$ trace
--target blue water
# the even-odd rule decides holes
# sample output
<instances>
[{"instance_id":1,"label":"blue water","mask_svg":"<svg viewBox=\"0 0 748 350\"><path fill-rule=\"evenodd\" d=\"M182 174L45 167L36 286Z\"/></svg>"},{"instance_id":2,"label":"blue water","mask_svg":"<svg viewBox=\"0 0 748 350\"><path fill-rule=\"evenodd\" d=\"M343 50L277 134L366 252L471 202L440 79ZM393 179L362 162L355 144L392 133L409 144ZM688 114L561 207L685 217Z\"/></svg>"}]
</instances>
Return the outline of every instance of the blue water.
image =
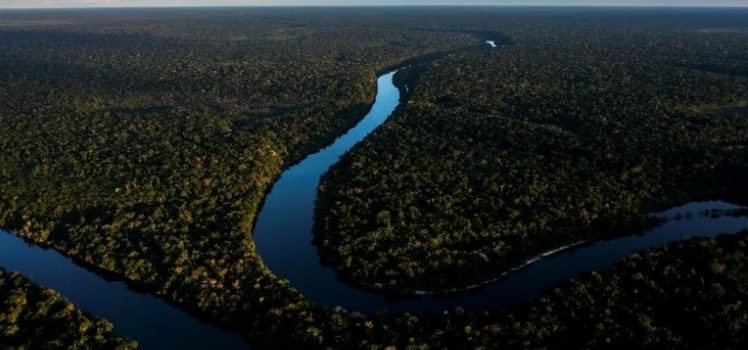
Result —
<instances>
[{"instance_id":1,"label":"blue water","mask_svg":"<svg viewBox=\"0 0 748 350\"><path fill-rule=\"evenodd\" d=\"M392 82L395 71L379 77L377 98L369 114L356 126L329 146L285 171L274 185L259 214L254 233L257 248L265 263L275 274L290 281L290 285L315 302L332 307L338 306L367 313L383 310L416 312L431 314L458 307L468 310L482 310L512 305L539 295L555 285L588 271L601 269L621 260L633 252L688 237L713 236L723 233L735 233L748 228L748 217L714 217L699 214L705 210L718 209L727 210L741 207L720 201L692 203L657 214L667 220L659 227L639 234L591 244L544 258L500 280L469 291L439 296L407 297L389 297L372 291L358 289L339 280L332 269L322 266L312 241L314 205L321 176L345 153L385 121L399 104L399 92ZM53 250L46 250L29 244L7 232L0 231L0 265L11 271L18 271L40 284L55 289L77 306L94 315L106 318L115 325L115 331L138 341L143 349L248 349L239 333L223 330L207 324L153 296L132 291L121 281L109 281L89 271ZM682 214L683 219L675 220L677 214Z\"/></svg>"},{"instance_id":2,"label":"blue water","mask_svg":"<svg viewBox=\"0 0 748 350\"><path fill-rule=\"evenodd\" d=\"M690 220L670 221L655 229L638 235L600 242L557 255L544 258L504 279L469 291L438 296L404 297L390 296L350 285L340 280L334 270L321 265L316 246L312 245L315 204L320 177L344 154L384 122L399 104L399 92L392 82L393 72L379 78L377 98L371 112L354 128L331 145L284 172L272 188L258 216L254 236L258 252L267 266L279 277L288 280L292 286L317 303L331 307L339 306L366 313L372 313L382 310L417 312L431 314L458 307L470 310L481 310L511 305L537 295L557 284L583 272L603 268L622 259L633 252L690 236L712 236L722 233L735 233L748 227L748 218L693 216ZM697 214L704 209L733 209L737 207L722 201L692 203L657 215L671 218L676 212Z\"/></svg>"},{"instance_id":3,"label":"blue water","mask_svg":"<svg viewBox=\"0 0 748 350\"><path fill-rule=\"evenodd\" d=\"M17 271L30 278L36 283L49 287L59 292L80 308L96 316L106 318L114 324L117 333L138 341L141 349L178 349L182 350L229 349L245 349L249 347L238 332L226 331L202 322L188 313L170 305L158 298L131 290L122 281L109 281L75 263L55 250L46 250L30 244L7 232L0 230L0 266L11 271ZM311 230L314 203L319 176L343 154L384 121L399 103L399 93L392 82L395 71L379 77L377 99L369 114L355 127L329 147L318 153L310 156L302 163L286 171L266 200L265 213L273 213L274 222L259 221L257 226L279 230L285 229L283 222L306 225ZM271 240L262 240L263 247L279 253L275 258L287 258L284 252L296 255L292 262L281 261L286 269L295 270L298 263L318 265L316 250L298 244L293 246L297 252L281 249L286 246L280 235ZM328 273L334 280L334 272L325 268L316 271Z\"/></svg>"},{"instance_id":4,"label":"blue water","mask_svg":"<svg viewBox=\"0 0 748 350\"><path fill-rule=\"evenodd\" d=\"M54 289L84 311L112 322L116 333L138 341L141 349L170 349L191 350L220 349L248 349L249 347L239 333L223 330L202 322L196 318L158 298L131 290L122 281L108 281L95 273L87 270L55 250L46 250L31 244L7 232L0 230L0 266L10 271L17 271L38 284Z\"/></svg>"},{"instance_id":5,"label":"blue water","mask_svg":"<svg viewBox=\"0 0 748 350\"><path fill-rule=\"evenodd\" d=\"M290 280L293 287L300 290L313 300L327 304L334 303L338 297L345 298L354 303L366 301L371 296L367 293L359 293L344 284L339 283L333 270L322 267L315 247L311 244L315 202L317 197L317 189L322 175L352 147L363 139L386 120L399 104L399 92L393 83L394 71L382 76L378 79L378 89L375 102L370 111L359 124L340 137L331 145L308 157L298 164L285 171L271 189L258 216L254 232L254 238L258 252L267 266L280 277Z\"/></svg>"}]
</instances>

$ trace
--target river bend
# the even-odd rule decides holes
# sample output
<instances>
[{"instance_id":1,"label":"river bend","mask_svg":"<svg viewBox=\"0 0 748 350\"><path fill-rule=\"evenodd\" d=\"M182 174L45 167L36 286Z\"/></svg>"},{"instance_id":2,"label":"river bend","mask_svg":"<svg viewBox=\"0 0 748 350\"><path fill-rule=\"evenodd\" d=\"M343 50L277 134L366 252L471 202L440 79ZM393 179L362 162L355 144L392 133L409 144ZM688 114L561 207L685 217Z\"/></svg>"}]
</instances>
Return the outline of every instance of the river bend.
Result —
<instances>
[{"instance_id":1,"label":"river bend","mask_svg":"<svg viewBox=\"0 0 748 350\"><path fill-rule=\"evenodd\" d=\"M555 285L587 271L605 268L634 252L688 237L717 235L723 233L735 233L748 228L748 218L727 216L715 217L705 211L714 209L729 210L742 207L719 201L690 203L655 215L667 220L659 227L620 238L588 244L553 254L541 255L523 268L501 279L468 291L440 296L391 297L373 291L356 288L340 280L332 269L321 265L317 249L311 242L317 190L321 177L349 150L387 120L400 103L400 92L393 82L394 71L378 77L376 99L369 113L354 127L330 145L284 171L269 193L257 218L254 235L258 251L266 265L279 277L289 280L290 285L318 304L370 313L381 310L404 311L431 314L458 307L468 310L481 310L512 305L539 295ZM182 349L244 349L248 347L238 332L225 331L205 323L158 298L131 290L122 281L111 281L89 271L53 250L48 250L32 245L5 231L0 231L0 265L12 271L18 271L40 284L55 289L83 310L108 319L115 325L115 331L138 341L143 349L177 348Z\"/></svg>"}]
</instances>

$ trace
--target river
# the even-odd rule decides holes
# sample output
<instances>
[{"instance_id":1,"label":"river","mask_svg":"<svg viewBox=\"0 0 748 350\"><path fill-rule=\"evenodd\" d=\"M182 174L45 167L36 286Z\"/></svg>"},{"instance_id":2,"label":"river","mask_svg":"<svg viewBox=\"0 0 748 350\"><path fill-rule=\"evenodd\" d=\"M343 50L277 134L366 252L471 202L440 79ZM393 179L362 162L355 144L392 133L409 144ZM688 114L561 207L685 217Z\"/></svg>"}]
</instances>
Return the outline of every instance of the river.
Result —
<instances>
[{"instance_id":1,"label":"river","mask_svg":"<svg viewBox=\"0 0 748 350\"><path fill-rule=\"evenodd\" d=\"M193 350L218 349L249 349L247 343L238 332L224 330L203 322L184 311L167 303L162 299L130 289L124 282L117 280L109 280L77 264L71 259L52 249L45 249L29 243L10 233L0 230L0 266L10 271L17 271L38 284L54 289L82 310L96 316L105 318L112 322L116 333L138 341L141 349L170 349Z\"/></svg>"},{"instance_id":2,"label":"river","mask_svg":"<svg viewBox=\"0 0 748 350\"><path fill-rule=\"evenodd\" d=\"M459 307L469 310L481 310L511 305L538 295L556 284L586 271L601 269L622 259L631 253L690 236L712 236L722 233L736 233L748 227L748 217L714 217L698 214L705 210L716 209L727 210L741 207L720 201L695 202L654 215L669 219L660 226L646 232L639 232L612 240L583 245L554 254L541 254L531 263L501 279L467 291L443 295L407 297L387 295L368 289L362 289L340 280L334 270L321 264L317 249L312 242L317 188L322 176L349 150L388 119L400 102L399 91L393 83L394 71L379 77L376 100L371 110L359 124L328 146L285 171L271 189L258 216L254 232L254 238L258 252L267 266L279 277L288 280L292 286L317 303L331 307L338 306L366 313L373 313L380 310L403 311L432 314ZM681 220L674 219L678 213L685 217ZM686 219L687 213L693 214Z\"/></svg>"},{"instance_id":3,"label":"river","mask_svg":"<svg viewBox=\"0 0 748 350\"><path fill-rule=\"evenodd\" d=\"M370 313L382 310L417 312L431 314L460 306L468 310L480 310L512 305L539 295L556 284L587 271L604 268L622 259L631 253L687 237L714 236L723 233L735 233L748 227L748 217L715 217L702 213L710 209L736 209L741 207L720 201L690 203L655 215L666 219L662 225L650 230L611 240L592 243L547 256L540 256L531 263L499 280L468 291L438 296L394 297L354 287L339 280L333 270L320 264L316 247L311 243L317 188L322 175L348 151L387 120L400 103L400 93L393 81L394 71L378 77L376 99L369 113L353 128L330 145L284 171L269 193L258 216L254 232L257 249L267 266L279 277L289 280L292 286L317 303ZM129 289L124 282L109 280L89 271L53 250L48 250L32 245L5 231L0 231L0 265L11 271L18 271L40 284L55 289L85 311L109 319L115 326L115 331L138 341L143 349L177 348L182 349L244 349L248 347L238 332L226 331L208 324L158 298Z\"/></svg>"}]
</instances>

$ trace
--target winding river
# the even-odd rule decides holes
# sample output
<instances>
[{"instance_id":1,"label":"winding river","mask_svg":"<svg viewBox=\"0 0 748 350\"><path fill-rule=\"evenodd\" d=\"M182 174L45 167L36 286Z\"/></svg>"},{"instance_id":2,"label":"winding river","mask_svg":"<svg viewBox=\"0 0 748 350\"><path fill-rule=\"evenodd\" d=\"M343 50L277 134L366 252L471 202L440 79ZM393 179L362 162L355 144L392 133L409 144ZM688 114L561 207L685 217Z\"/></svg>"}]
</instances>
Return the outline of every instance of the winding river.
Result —
<instances>
[{"instance_id":1,"label":"winding river","mask_svg":"<svg viewBox=\"0 0 748 350\"><path fill-rule=\"evenodd\" d=\"M124 282L105 278L77 264L71 259L52 249L46 249L33 245L10 233L0 230L0 266L10 271L17 271L39 284L54 289L78 307L91 314L108 319L114 326L115 332L138 341L141 349L175 349L194 350L217 349L249 349L248 345L240 333L221 329L203 322L184 311L167 303L162 299L130 289Z\"/></svg>"},{"instance_id":2,"label":"winding river","mask_svg":"<svg viewBox=\"0 0 748 350\"><path fill-rule=\"evenodd\" d=\"M748 227L748 217L715 217L699 214L707 210L728 210L742 207L719 201L695 202L654 215L667 219L662 225L649 231L612 240L577 246L571 249L541 255L506 277L471 290L443 295L415 296L394 296L356 287L340 280L332 268L321 265L316 246L312 245L315 207L318 186L322 176L349 150L388 119L400 103L400 94L393 82L394 71L379 77L376 100L371 110L360 123L329 146L309 156L301 162L285 171L271 189L258 216L254 232L254 238L258 251L266 265L278 276L288 280L292 286L317 303L331 307L338 306L366 313L373 313L380 310L403 311L432 314L459 307L469 310L479 310L512 305L537 295L557 284L583 272L602 268L621 260L631 253L686 237L713 236L723 233L736 233ZM685 218L676 221L678 214Z\"/></svg>"},{"instance_id":3,"label":"winding river","mask_svg":"<svg viewBox=\"0 0 748 350\"><path fill-rule=\"evenodd\" d=\"M587 271L603 268L620 260L631 253L687 237L714 236L723 233L735 233L748 227L748 217L713 216L704 211L715 209L728 210L742 208L722 201L696 202L655 214L666 219L662 225L649 231L615 239L587 244L553 254L542 255L524 267L499 280L468 291L438 296L394 297L353 287L339 280L334 270L321 265L316 248L311 242L317 188L321 177L343 155L388 119L400 103L400 93L393 81L395 71L379 76L376 100L368 114L353 128L330 145L283 172L269 193L257 218L254 235L258 251L267 266L277 275L288 280L292 286L317 303L370 313L380 310L420 312L430 314L460 306L468 310L479 310L512 305L540 294L554 285ZM20 272L40 284L55 289L84 310L112 321L117 332L138 341L143 349L177 348L182 349L247 349L246 344L238 332L226 331L207 324L158 298L129 289L124 282L108 280L78 265L54 250L48 250L32 245L9 233L0 230L0 266Z\"/></svg>"}]
</instances>

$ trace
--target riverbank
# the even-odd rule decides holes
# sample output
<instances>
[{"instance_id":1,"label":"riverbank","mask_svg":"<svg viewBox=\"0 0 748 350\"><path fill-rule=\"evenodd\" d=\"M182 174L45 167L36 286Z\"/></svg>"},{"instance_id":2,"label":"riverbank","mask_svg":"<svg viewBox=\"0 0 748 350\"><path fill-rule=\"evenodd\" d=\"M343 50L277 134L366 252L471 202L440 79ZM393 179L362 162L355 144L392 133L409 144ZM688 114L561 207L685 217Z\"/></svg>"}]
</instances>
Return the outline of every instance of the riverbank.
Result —
<instances>
[{"instance_id":1,"label":"riverbank","mask_svg":"<svg viewBox=\"0 0 748 350\"><path fill-rule=\"evenodd\" d=\"M503 279L510 275L527 267L543 258L555 255L570 250L587 243L592 242L588 240L583 240L553 249L540 254L526 261L522 264L511 268L497 277L481 282L470 285L465 287L448 289L435 291L419 290L412 290L406 289L404 290L390 291L398 294L418 296L439 295L443 295L466 292L494 283ZM370 288L374 290L384 291L388 291L385 287L385 283L378 283L376 284L361 284L365 288Z\"/></svg>"}]
</instances>

